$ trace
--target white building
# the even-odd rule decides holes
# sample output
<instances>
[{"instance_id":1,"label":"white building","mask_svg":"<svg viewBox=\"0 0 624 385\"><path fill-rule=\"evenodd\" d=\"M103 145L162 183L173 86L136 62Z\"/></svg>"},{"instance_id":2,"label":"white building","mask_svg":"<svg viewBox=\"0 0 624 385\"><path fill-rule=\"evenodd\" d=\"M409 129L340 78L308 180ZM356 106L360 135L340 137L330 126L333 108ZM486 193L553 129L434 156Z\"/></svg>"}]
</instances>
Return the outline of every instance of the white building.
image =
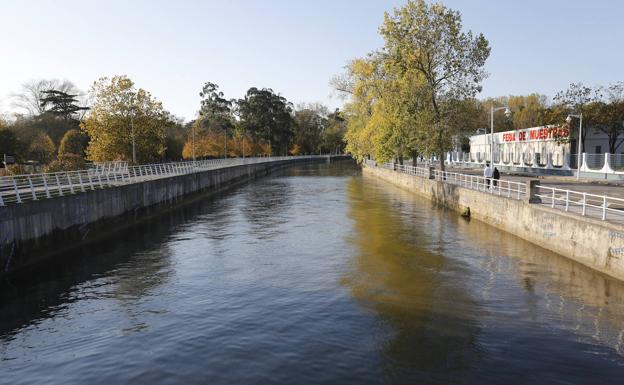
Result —
<instances>
[{"instance_id":1,"label":"white building","mask_svg":"<svg viewBox=\"0 0 624 385\"><path fill-rule=\"evenodd\" d=\"M490 151L491 147L495 163L507 165L564 167L568 161L569 166L576 167L577 141L577 135L575 131L572 136L566 127L550 126L544 126L494 133L492 146L492 137L490 133L470 136L470 161L475 162L490 161ZM592 158L592 154L600 154L600 158L609 150L607 134L589 128L585 140L585 151L588 155L588 159ZM624 146L618 149L619 154L624 152ZM465 158L469 154L463 154Z\"/></svg>"}]
</instances>

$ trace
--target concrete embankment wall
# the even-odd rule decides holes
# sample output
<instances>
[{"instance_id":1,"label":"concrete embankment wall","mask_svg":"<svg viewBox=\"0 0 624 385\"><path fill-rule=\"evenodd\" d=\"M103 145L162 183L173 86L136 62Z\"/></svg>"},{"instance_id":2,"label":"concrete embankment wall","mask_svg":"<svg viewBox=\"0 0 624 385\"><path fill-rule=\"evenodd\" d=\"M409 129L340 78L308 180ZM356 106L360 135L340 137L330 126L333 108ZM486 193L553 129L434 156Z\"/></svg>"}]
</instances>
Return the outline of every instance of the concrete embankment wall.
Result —
<instances>
[{"instance_id":1,"label":"concrete embankment wall","mask_svg":"<svg viewBox=\"0 0 624 385\"><path fill-rule=\"evenodd\" d=\"M624 227L614 224L572 214L519 200L505 198L437 181L380 168L363 166L363 175L378 178L431 199L435 202L460 212L469 206L472 218L476 219L520 237L544 248L565 256L582 264L624 281Z\"/></svg>"},{"instance_id":2,"label":"concrete embankment wall","mask_svg":"<svg viewBox=\"0 0 624 385\"><path fill-rule=\"evenodd\" d=\"M32 264L55 254L59 254L81 242L87 242L104 234L124 228L157 212L175 205L176 202L189 195L216 191L269 173L275 170L303 162L325 162L330 159L323 158L277 161L235 166L189 174L168 177L106 189L95 190L77 194L0 207L0 275Z\"/></svg>"}]
</instances>

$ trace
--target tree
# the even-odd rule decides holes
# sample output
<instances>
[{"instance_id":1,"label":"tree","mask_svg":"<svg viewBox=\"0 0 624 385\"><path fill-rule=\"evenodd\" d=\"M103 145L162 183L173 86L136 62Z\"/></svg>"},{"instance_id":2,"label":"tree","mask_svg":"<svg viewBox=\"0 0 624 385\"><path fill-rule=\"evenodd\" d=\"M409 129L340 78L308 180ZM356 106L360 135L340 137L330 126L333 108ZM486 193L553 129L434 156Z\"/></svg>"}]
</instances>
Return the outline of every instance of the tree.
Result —
<instances>
[{"instance_id":1,"label":"tree","mask_svg":"<svg viewBox=\"0 0 624 385\"><path fill-rule=\"evenodd\" d=\"M59 146L58 151L59 156L66 154L74 154L83 157L85 156L85 150L88 144L88 137L82 132L76 129L71 129L65 133L61 141Z\"/></svg>"},{"instance_id":2,"label":"tree","mask_svg":"<svg viewBox=\"0 0 624 385\"><path fill-rule=\"evenodd\" d=\"M280 95L275 93L272 89L259 89L252 86L247 92L243 99L238 100L238 111L240 118L241 127L255 139L260 139L268 143L271 149L271 154L277 153L284 155L288 152L290 141L293 135L294 124L292 103L288 102L285 98Z\"/></svg>"},{"instance_id":3,"label":"tree","mask_svg":"<svg viewBox=\"0 0 624 385\"><path fill-rule=\"evenodd\" d=\"M199 94L202 99L196 127L200 129L199 136L209 136L211 141L218 140L222 145L222 150L220 154L212 154L209 156L218 156L221 154L227 158L227 152L228 134L234 127L232 111L232 107L233 101L224 98L224 94L220 91L218 85L207 81ZM217 143L214 143L210 148L216 148ZM217 136L214 131L219 132ZM220 134L221 138L217 139Z\"/></svg>"},{"instance_id":4,"label":"tree","mask_svg":"<svg viewBox=\"0 0 624 385\"><path fill-rule=\"evenodd\" d=\"M328 115L326 126L322 134L322 141L321 148L323 152L328 152L343 153L345 148L344 137L347 125L344 113L337 109Z\"/></svg>"},{"instance_id":5,"label":"tree","mask_svg":"<svg viewBox=\"0 0 624 385\"><path fill-rule=\"evenodd\" d=\"M54 158L55 152L55 148L54 144L48 135L40 131L34 138L29 147L28 150L29 159L35 160L41 164L46 164Z\"/></svg>"},{"instance_id":6,"label":"tree","mask_svg":"<svg viewBox=\"0 0 624 385\"><path fill-rule=\"evenodd\" d=\"M65 153L66 154L61 154L45 168L45 172L49 173L65 171L82 170L86 169L86 163L83 157L77 154Z\"/></svg>"},{"instance_id":7,"label":"tree","mask_svg":"<svg viewBox=\"0 0 624 385\"><path fill-rule=\"evenodd\" d=\"M14 132L6 128L0 127L0 162L2 161L2 157L4 154L11 155L15 155L18 150L18 141L16 136Z\"/></svg>"},{"instance_id":8,"label":"tree","mask_svg":"<svg viewBox=\"0 0 624 385\"><path fill-rule=\"evenodd\" d=\"M347 119L347 127L345 138L347 143L346 150L352 154L357 160L361 160L371 155L381 162L385 161L394 156L383 149L383 136L381 127L376 125L379 118L374 119L374 113L380 113L376 106L383 96L382 87L384 81L383 58L379 52L373 52L366 57L352 60L347 67L347 76L352 85L350 102L345 105L345 115Z\"/></svg>"},{"instance_id":9,"label":"tree","mask_svg":"<svg viewBox=\"0 0 624 385\"><path fill-rule=\"evenodd\" d=\"M78 95L79 93L75 85L71 82L66 80L52 79L39 79L27 82L22 85L21 91L12 95L12 106L23 112L28 116L33 116L40 115L52 108L50 104L44 104L43 100L46 96L44 92L54 90L65 93Z\"/></svg>"},{"instance_id":10,"label":"tree","mask_svg":"<svg viewBox=\"0 0 624 385\"><path fill-rule=\"evenodd\" d=\"M594 127L605 133L608 137L609 152L614 155L624 140L618 140L624 130L624 82L618 82L612 84L604 89L605 100L592 103L586 107L591 111L588 115L593 123Z\"/></svg>"},{"instance_id":11,"label":"tree","mask_svg":"<svg viewBox=\"0 0 624 385\"><path fill-rule=\"evenodd\" d=\"M559 91L554 98L555 102L562 104L572 112L576 114L587 114L585 110L587 105L593 102L599 101L601 98L601 92L600 88L593 88L585 86L581 83L571 83L567 90ZM585 140L588 130L583 130L582 137L578 139L581 141L581 152L585 152ZM591 124L593 116L586 115L584 120L586 124ZM578 130L578 121L574 121L570 124L571 128L575 128Z\"/></svg>"},{"instance_id":12,"label":"tree","mask_svg":"<svg viewBox=\"0 0 624 385\"><path fill-rule=\"evenodd\" d=\"M447 8L440 3L429 5L423 0L409 0L405 6L395 10L392 16L386 13L380 32L385 41L385 51L394 63L395 68L406 72L414 68L424 79L418 92L426 102L419 105L418 117L415 121L421 150L441 156L452 147L457 128L453 123L458 101L476 96L481 90L481 82L487 75L483 67L490 53L489 43L481 33L475 37L471 31L462 32L461 16L459 12ZM445 162L440 162L442 170Z\"/></svg>"},{"instance_id":13,"label":"tree","mask_svg":"<svg viewBox=\"0 0 624 385\"><path fill-rule=\"evenodd\" d=\"M169 160L179 160L182 158L182 154L185 141L188 135L189 128L186 126L181 118L176 118L172 116L167 123L166 132L166 145L165 158Z\"/></svg>"},{"instance_id":14,"label":"tree","mask_svg":"<svg viewBox=\"0 0 624 385\"><path fill-rule=\"evenodd\" d=\"M161 102L157 101L150 93L140 88L136 91L133 83L127 76L116 76L110 79L105 77L100 79L94 83L90 91L93 96L94 103L90 111L81 124L81 128L89 135L90 141L86 151L88 159L93 161L132 160L133 137L135 142L137 162L146 162L161 159L165 152L166 127L169 115L164 109Z\"/></svg>"},{"instance_id":15,"label":"tree","mask_svg":"<svg viewBox=\"0 0 624 385\"><path fill-rule=\"evenodd\" d=\"M292 147L290 152L294 155L299 154L303 154L318 153L322 144L322 136L328 122L327 118L328 112L327 107L319 104L303 104L298 106L294 116L294 131ZM292 151L295 147L298 151Z\"/></svg>"},{"instance_id":16,"label":"tree","mask_svg":"<svg viewBox=\"0 0 624 385\"><path fill-rule=\"evenodd\" d=\"M43 96L40 101L41 108L46 108L48 112L60 117L67 122L71 119L73 115L81 111L87 111L89 107L78 106L78 100L77 98L78 94L71 94L59 90L52 89L48 90L42 91Z\"/></svg>"}]
</instances>

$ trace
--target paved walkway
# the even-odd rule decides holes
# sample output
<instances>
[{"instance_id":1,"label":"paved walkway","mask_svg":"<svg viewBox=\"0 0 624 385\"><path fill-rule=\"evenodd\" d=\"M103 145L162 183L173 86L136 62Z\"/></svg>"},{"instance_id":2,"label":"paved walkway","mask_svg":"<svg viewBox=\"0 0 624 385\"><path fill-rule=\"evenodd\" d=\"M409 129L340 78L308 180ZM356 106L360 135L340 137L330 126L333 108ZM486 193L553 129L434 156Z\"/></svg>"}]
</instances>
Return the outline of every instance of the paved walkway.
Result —
<instances>
[{"instance_id":1,"label":"paved walkway","mask_svg":"<svg viewBox=\"0 0 624 385\"><path fill-rule=\"evenodd\" d=\"M591 180L583 180L577 181L575 177L557 176L547 176L541 175L537 176L528 176L513 174L509 174L501 172L501 179L519 182L525 182L532 179L538 179L541 185L562 189L571 190L599 195L607 195L611 197L620 198L624 199L624 186L620 184L611 182ZM456 172L466 174L483 176L482 170L478 170L451 168L447 168L447 171Z\"/></svg>"},{"instance_id":2,"label":"paved walkway","mask_svg":"<svg viewBox=\"0 0 624 385\"><path fill-rule=\"evenodd\" d=\"M577 181L576 177L535 175L535 176L512 174L501 172L501 180L507 180L517 182L526 182L531 179L540 180L539 185L564 190L568 190L614 198L624 199L624 185L617 183L584 179ZM604 215L607 222L624 225L624 203L616 200L607 200L607 209L603 210L603 197L585 197L585 216L601 220ZM550 195L553 191L545 189L539 193L549 195L543 198L543 206L581 215L583 214L583 199L582 194L568 194L569 199L566 208L566 192L555 191L555 201L553 206L553 200ZM451 168L447 167L447 171L465 174L483 176L483 170Z\"/></svg>"}]
</instances>

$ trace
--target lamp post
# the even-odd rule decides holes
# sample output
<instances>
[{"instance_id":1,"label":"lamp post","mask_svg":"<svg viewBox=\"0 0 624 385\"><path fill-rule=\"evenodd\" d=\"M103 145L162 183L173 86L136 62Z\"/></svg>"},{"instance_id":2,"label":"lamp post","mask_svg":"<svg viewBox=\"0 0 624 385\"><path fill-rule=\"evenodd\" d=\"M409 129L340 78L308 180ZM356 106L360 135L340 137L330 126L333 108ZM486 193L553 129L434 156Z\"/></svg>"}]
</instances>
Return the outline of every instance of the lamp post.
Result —
<instances>
[{"instance_id":1,"label":"lamp post","mask_svg":"<svg viewBox=\"0 0 624 385\"><path fill-rule=\"evenodd\" d=\"M575 114L571 114L567 116L566 121L569 125L571 123L573 118L578 118L579 120L579 131L577 149L577 180L581 179L580 178L581 160L581 151L582 131L582 127L583 117L582 113L581 113L577 115Z\"/></svg>"},{"instance_id":2,"label":"lamp post","mask_svg":"<svg viewBox=\"0 0 624 385\"><path fill-rule=\"evenodd\" d=\"M133 93L130 98L131 108L130 121L131 119L131 129L132 151L132 160L133 164L136 164L136 150L135 141L134 122L135 108L134 101L135 97Z\"/></svg>"},{"instance_id":3,"label":"lamp post","mask_svg":"<svg viewBox=\"0 0 624 385\"><path fill-rule=\"evenodd\" d=\"M493 154L493 146L494 124L494 113L501 110L505 110L505 114L508 118L510 117L512 113L509 107L507 106L500 107L496 108L495 109L493 105L491 107L491 127L490 148L490 161L493 167L494 163Z\"/></svg>"}]
</instances>

